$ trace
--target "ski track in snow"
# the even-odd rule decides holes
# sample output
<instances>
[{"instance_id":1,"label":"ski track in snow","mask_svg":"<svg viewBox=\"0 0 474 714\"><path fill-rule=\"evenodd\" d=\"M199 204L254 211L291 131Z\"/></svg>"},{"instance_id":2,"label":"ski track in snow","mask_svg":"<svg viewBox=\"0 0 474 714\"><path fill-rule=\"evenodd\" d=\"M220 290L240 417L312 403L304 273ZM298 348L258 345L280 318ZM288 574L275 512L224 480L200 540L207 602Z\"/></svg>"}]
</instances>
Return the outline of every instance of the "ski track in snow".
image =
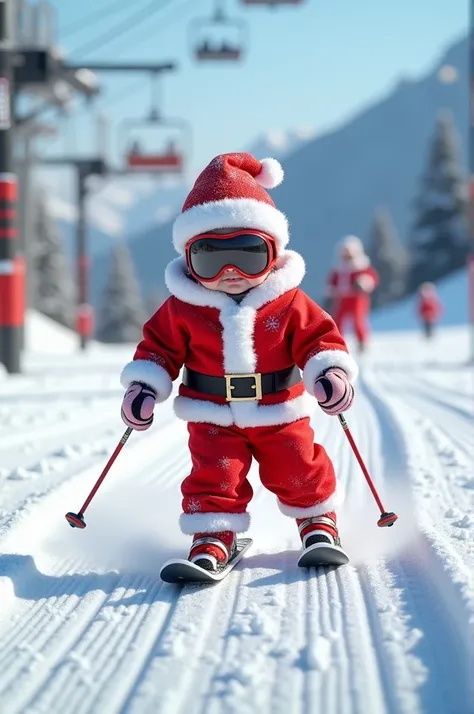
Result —
<instances>
[{"instance_id":1,"label":"ski track in snow","mask_svg":"<svg viewBox=\"0 0 474 714\"><path fill-rule=\"evenodd\" d=\"M74 356L67 370L62 360L32 359L26 377L1 381L0 414L7 424L0 437L0 697L2 714L61 714L68 709L80 714L283 714L471 714L474 710L474 480L469 469L473 456L473 411L469 399L469 369L461 362L427 364L411 356L411 370L404 359L411 349L408 343L402 359L388 362L381 348L363 364L356 405L348 415L349 425L386 504L401 517L392 529L377 529L377 510L337 421L315 412L315 436L327 446L346 493L346 508L341 511L341 532L353 563L345 568L304 571L296 567L298 541L294 525L278 513L274 497L262 488L252 471L255 496L252 505L252 550L219 586L172 586L158 581L160 562L186 551L188 539L178 533L179 483L191 466L186 448L186 427L172 418L170 404L157 407L155 426L145 434L133 434L86 515L87 531L69 530L63 512L80 506L124 430L118 412L121 393L118 376L125 352L102 351L82 359Z\"/></svg>"}]
</instances>

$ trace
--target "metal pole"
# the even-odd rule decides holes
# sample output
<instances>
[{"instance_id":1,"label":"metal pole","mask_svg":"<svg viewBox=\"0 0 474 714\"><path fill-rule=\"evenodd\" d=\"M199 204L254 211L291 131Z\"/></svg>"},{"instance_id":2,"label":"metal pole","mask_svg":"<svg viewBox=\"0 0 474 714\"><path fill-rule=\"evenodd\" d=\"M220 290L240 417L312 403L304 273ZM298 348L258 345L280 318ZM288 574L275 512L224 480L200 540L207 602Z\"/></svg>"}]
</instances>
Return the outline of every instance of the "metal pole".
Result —
<instances>
[{"instance_id":1,"label":"metal pole","mask_svg":"<svg viewBox=\"0 0 474 714\"><path fill-rule=\"evenodd\" d=\"M76 168L77 174L77 184L78 194L77 205L78 209L77 230L77 281L78 285L77 306L77 318L81 310L88 302L88 262L86 232L85 205L86 193L86 181L87 175L80 166ZM83 330L79 330L80 344L81 351L86 348L88 340L88 336Z\"/></svg>"},{"instance_id":2,"label":"metal pole","mask_svg":"<svg viewBox=\"0 0 474 714\"><path fill-rule=\"evenodd\" d=\"M469 165L468 200L469 249L468 256L468 286L469 316L471 328L471 359L474 363L474 0L470 0L470 19L469 42L469 85L470 89L469 93L470 97L469 102L469 138L468 143Z\"/></svg>"},{"instance_id":3,"label":"metal pole","mask_svg":"<svg viewBox=\"0 0 474 714\"><path fill-rule=\"evenodd\" d=\"M12 43L12 21L10 0L0 0L0 360L10 374L19 373L21 369L21 338L24 321L24 261L18 253L18 234L16 225L18 192L17 178L13 169L13 145L14 89L12 85L13 78L11 65Z\"/></svg>"}]
</instances>

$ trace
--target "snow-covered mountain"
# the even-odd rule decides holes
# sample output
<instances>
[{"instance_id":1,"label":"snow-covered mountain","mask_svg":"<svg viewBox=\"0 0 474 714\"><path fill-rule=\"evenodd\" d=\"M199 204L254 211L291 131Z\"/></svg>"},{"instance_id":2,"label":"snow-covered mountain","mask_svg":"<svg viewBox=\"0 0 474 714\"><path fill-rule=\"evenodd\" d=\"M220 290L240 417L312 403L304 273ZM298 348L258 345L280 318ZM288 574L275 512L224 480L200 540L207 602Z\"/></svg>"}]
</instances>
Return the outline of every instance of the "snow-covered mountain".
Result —
<instances>
[{"instance_id":1,"label":"snow-covered mountain","mask_svg":"<svg viewBox=\"0 0 474 714\"><path fill-rule=\"evenodd\" d=\"M460 134L462 147L466 147L468 110L467 43L465 39L456 43L444 54L427 75L417 80L403 79L380 100L337 129L292 148L283 158L286 175L284 183L272 194L278 205L289 217L292 231L292 246L304 255L307 263L307 274L303 286L312 297L319 298L325 273L333 260L335 243L343 234L354 233L366 239L375 207L384 206L391 212L400 235L405 237L410 220L411 204L417 189L417 182L424 166L438 111L446 106L451 111ZM133 240L132 256L145 292L163 284L164 266L175 255L171 245L171 222L158 227L154 225ZM96 259L93 281L94 297L101 290L106 256ZM272 145L256 143L257 155L277 154L274 140Z\"/></svg>"},{"instance_id":2,"label":"snow-covered mountain","mask_svg":"<svg viewBox=\"0 0 474 714\"><path fill-rule=\"evenodd\" d=\"M123 236L130 240L146 228L167 222L179 208L187 192L187 187L184 182L173 179L155 178L145 179L137 177L128 176L119 178L102 180L98 179L91 185L90 196L87 202L87 222L88 238L91 254L95 256L109 251L117 238ZM49 206L51 214L58 221L69 255L74 255L77 209L68 195L69 191L64 191L66 197L60 195L57 190L49 189Z\"/></svg>"}]
</instances>

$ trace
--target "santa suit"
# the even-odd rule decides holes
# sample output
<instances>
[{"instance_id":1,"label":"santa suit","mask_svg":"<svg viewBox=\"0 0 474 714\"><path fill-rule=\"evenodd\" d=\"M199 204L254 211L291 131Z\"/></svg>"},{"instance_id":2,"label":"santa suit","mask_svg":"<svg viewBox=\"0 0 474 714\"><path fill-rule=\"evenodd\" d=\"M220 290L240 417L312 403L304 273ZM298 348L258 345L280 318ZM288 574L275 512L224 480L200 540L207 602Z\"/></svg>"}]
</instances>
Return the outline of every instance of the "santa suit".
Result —
<instances>
[{"instance_id":1,"label":"santa suit","mask_svg":"<svg viewBox=\"0 0 474 714\"><path fill-rule=\"evenodd\" d=\"M174 401L175 415L188 422L192 470L183 482L181 528L187 534L228 531L243 532L250 526L247 506L253 494L247 476L253 457L259 462L261 482L276 495L282 512L296 519L332 512L339 502L333 465L323 447L316 443L308 420L316 407L313 392L315 379L331 366L342 367L353 382L358 370L332 318L298 288L305 274L304 260L296 252L284 250L289 238L288 222L262 187L277 186L284 172L274 159L257 160L249 154L227 154L216 157L200 175L173 227L173 243L182 256L188 239L217 228L251 228L269 233L278 245L279 257L274 270L262 284L250 290L240 302L223 292L209 290L189 277L184 256L176 259L166 267L166 283L171 296L144 326L144 335L131 362L123 369L121 381L126 388L135 380L154 387L159 402L168 398L184 364L183 381L189 370L216 379L228 387L227 396L215 396L182 384ZM242 384L241 374L257 388L259 375L271 375L296 365L302 372L302 380L294 367L295 384L261 396L251 389L251 401L236 401L231 388Z\"/></svg>"},{"instance_id":2,"label":"santa suit","mask_svg":"<svg viewBox=\"0 0 474 714\"><path fill-rule=\"evenodd\" d=\"M351 263L341 262L337 269L333 270L328 277L327 286L327 293L334 301L334 319L342 333L347 319L352 320L356 336L360 344L364 344L368 336L368 329L367 318L370 311L370 295L377 286L378 282L378 276L375 270L371 265L367 256L363 254L355 256Z\"/></svg>"},{"instance_id":3,"label":"santa suit","mask_svg":"<svg viewBox=\"0 0 474 714\"><path fill-rule=\"evenodd\" d=\"M440 302L435 293L428 293L426 294L421 294L419 298L418 307L418 314L421 320L426 323L433 324L441 317L442 307Z\"/></svg>"},{"instance_id":4,"label":"santa suit","mask_svg":"<svg viewBox=\"0 0 474 714\"><path fill-rule=\"evenodd\" d=\"M260 479L278 498L280 509L289 516L301 518L334 510L338 502L334 471L331 462L322 446L313 443L313 432L308 422L316 404L312 395L315 379L330 366L341 366L353 381L358 371L333 320L297 287L304 276L304 262L297 253L287 250L277 264L277 269L262 285L251 290L239 305L225 293L209 291L187 277L185 260L179 258L168 265L165 282L172 295L144 326L144 338L138 346L133 360L122 372L122 382L126 387L133 381L142 381L155 388L162 399L168 396L183 364L195 371L209 375L268 373L278 371L295 364L303 371L303 381L281 392L266 395L258 402L228 402L223 398L198 393L181 384L174 405L177 416L188 421L193 470L183 483L183 512L180 525L185 533L230 530L241 533L248 528L249 518L246 509L253 492L246 478L253 456L260 462Z\"/></svg>"}]
</instances>

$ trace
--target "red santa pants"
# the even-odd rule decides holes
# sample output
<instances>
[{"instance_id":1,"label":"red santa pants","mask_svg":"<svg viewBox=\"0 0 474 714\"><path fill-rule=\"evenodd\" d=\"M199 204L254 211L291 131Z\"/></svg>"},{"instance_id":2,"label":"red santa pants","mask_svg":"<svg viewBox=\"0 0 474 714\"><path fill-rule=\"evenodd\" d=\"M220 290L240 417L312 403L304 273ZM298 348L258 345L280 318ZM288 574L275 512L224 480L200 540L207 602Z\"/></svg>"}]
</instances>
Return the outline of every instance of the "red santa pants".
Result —
<instances>
[{"instance_id":1,"label":"red santa pants","mask_svg":"<svg viewBox=\"0 0 474 714\"><path fill-rule=\"evenodd\" d=\"M336 483L333 465L324 448L314 442L314 434L308 417L292 423L275 426L244 428L235 426L225 427L202 423L188 423L189 445L193 464L192 473L182 482L183 506L184 515L181 520L183 531L190 534L205 531L232 530L239 532L246 530L245 519L239 518L237 514L244 514L254 492L247 478L253 456L259 464L259 473L262 484L278 498L280 509L287 515L295 518L321 514L333 510ZM223 514L224 519L214 519L213 515Z\"/></svg>"},{"instance_id":2,"label":"red santa pants","mask_svg":"<svg viewBox=\"0 0 474 714\"><path fill-rule=\"evenodd\" d=\"M363 294L343 297L338 300L334 316L334 321L342 334L344 331L344 325L349 317L353 322L354 330L359 343L363 344L366 342L369 332L367 319L370 307L368 296Z\"/></svg>"}]
</instances>

